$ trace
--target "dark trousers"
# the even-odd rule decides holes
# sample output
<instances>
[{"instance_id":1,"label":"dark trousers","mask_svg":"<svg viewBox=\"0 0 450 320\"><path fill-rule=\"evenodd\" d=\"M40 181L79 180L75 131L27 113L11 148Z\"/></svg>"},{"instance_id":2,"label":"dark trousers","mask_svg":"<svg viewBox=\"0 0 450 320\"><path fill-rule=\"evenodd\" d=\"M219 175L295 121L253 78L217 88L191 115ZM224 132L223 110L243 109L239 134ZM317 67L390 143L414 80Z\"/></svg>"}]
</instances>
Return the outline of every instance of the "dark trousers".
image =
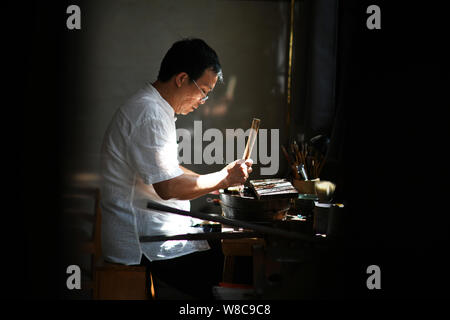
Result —
<instances>
[{"instance_id":1,"label":"dark trousers","mask_svg":"<svg viewBox=\"0 0 450 320\"><path fill-rule=\"evenodd\" d=\"M224 258L219 241L209 241L211 249L204 251L196 252L176 258L164 260L160 260L151 262L144 256L142 256L141 265L146 265L147 283L150 284L150 271L153 277L163 281L168 285L196 299L205 299L209 300L213 299L212 287L218 284L222 279L223 264ZM158 299L158 288L156 283L155 289L156 295Z\"/></svg>"}]
</instances>

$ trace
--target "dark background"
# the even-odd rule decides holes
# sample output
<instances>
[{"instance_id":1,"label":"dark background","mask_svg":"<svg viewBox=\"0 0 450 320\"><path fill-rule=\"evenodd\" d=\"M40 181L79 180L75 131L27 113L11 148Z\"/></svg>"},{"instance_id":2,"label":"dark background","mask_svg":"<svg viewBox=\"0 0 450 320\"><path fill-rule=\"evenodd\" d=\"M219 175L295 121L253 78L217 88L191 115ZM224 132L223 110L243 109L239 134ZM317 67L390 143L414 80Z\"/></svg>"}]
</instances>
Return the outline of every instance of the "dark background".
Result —
<instances>
[{"instance_id":1,"label":"dark background","mask_svg":"<svg viewBox=\"0 0 450 320\"><path fill-rule=\"evenodd\" d=\"M6 24L2 29L6 35L8 45L3 47L7 54L3 64L7 72L8 85L5 95L7 99L3 109L9 113L4 115L4 140L12 143L5 148L5 156L10 164L5 169L8 179L8 195L3 198L8 207L3 213L6 218L2 242L5 249L3 253L5 282L9 298L20 299L55 299L63 297L63 286L67 264L63 264L61 253L64 246L64 239L60 227L60 217L61 173L62 157L61 150L64 131L63 115L65 104L65 92L63 68L65 61L65 45L61 25L65 26L65 17L56 13L65 11L68 3L64 1L53 2L33 1L17 2L9 1L4 9L5 17L2 21Z\"/></svg>"},{"instance_id":2,"label":"dark background","mask_svg":"<svg viewBox=\"0 0 450 320\"><path fill-rule=\"evenodd\" d=\"M341 1L338 10L335 109L332 142L335 151L333 170L328 174L338 182L340 199L345 203L349 219L343 268L335 275L344 278L347 298L442 298L449 283L447 275L449 265L446 261L449 222L446 204L448 171L446 158L448 142L447 94L449 85L446 11L436 3L421 3L382 1ZM7 2L2 21L2 32L5 43L3 65L7 71L4 76L8 85L4 94L3 125L6 193L4 199L3 241L4 277L12 298L44 299L64 298L65 268L70 262L60 254L64 241L59 222L62 152L63 147L65 98L70 88L65 87L64 69L68 43L64 42L65 10L70 3L63 1L53 2L29 1L19 3ZM369 291L365 286L365 268L371 264L380 265L382 273L382 291ZM379 4L382 14L382 30L369 30L365 27L367 15L364 10L371 4Z\"/></svg>"},{"instance_id":3,"label":"dark background","mask_svg":"<svg viewBox=\"0 0 450 320\"><path fill-rule=\"evenodd\" d=\"M337 105L344 108L345 134L343 163L345 191L351 223L348 242L351 243L348 261L358 261L365 266L380 260L381 270L385 270L385 285L382 292L373 293L355 285L355 293L364 296L374 295L397 298L443 297L449 281L445 275L448 266L445 256L449 227L449 219L443 206L448 190L446 183L449 171L445 160L445 147L448 143L447 107L449 103L446 91L449 83L448 50L444 44L448 28L445 24L445 11L434 3L424 5L402 2L373 2L382 9L382 30L374 31L359 27L365 23L364 15L360 15L370 3L366 1L344 1L341 9L340 52L339 62L341 78Z\"/></svg>"}]
</instances>

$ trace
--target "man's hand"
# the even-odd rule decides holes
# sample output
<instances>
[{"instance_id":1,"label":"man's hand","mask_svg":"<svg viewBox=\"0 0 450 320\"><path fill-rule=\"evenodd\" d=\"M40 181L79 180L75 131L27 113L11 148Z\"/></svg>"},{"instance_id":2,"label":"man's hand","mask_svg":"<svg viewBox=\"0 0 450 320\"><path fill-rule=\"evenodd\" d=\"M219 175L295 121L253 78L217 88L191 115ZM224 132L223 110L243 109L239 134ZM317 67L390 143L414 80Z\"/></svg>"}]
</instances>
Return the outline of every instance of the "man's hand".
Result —
<instances>
[{"instance_id":1,"label":"man's hand","mask_svg":"<svg viewBox=\"0 0 450 320\"><path fill-rule=\"evenodd\" d=\"M199 175L182 167L182 170L186 173L171 179L152 184L157 194L164 200L172 199L191 200L199 197L212 191L216 190L244 184L252 170L253 161L249 159L247 160L237 160L229 164L221 170L210 174L203 175Z\"/></svg>"},{"instance_id":2,"label":"man's hand","mask_svg":"<svg viewBox=\"0 0 450 320\"><path fill-rule=\"evenodd\" d=\"M251 159L243 160L244 159L239 159L227 165L222 171L226 172L225 184L225 188L244 184L252 170L251 165L252 167L253 162Z\"/></svg>"}]
</instances>

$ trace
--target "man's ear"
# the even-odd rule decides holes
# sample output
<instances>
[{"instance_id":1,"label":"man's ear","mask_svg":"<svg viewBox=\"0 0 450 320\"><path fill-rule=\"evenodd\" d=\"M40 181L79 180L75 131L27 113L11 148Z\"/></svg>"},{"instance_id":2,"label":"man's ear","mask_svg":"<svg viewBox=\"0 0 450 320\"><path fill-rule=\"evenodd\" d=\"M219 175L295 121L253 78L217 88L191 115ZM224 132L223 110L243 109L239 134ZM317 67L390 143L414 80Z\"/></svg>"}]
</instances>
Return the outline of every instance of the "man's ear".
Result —
<instances>
[{"instance_id":1,"label":"man's ear","mask_svg":"<svg viewBox=\"0 0 450 320\"><path fill-rule=\"evenodd\" d=\"M180 72L182 73L178 73L175 77L175 81L176 85L178 88L181 87L184 82L187 81L189 76L188 75L186 72Z\"/></svg>"}]
</instances>

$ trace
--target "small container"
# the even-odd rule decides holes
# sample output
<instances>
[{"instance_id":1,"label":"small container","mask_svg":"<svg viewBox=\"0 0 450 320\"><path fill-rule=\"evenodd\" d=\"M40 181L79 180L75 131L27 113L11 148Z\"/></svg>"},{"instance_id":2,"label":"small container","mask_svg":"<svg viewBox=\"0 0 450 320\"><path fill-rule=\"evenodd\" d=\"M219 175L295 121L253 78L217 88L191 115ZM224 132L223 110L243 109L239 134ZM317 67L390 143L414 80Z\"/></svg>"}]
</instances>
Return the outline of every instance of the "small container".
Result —
<instances>
[{"instance_id":1,"label":"small container","mask_svg":"<svg viewBox=\"0 0 450 320\"><path fill-rule=\"evenodd\" d=\"M325 203L315 202L314 212L313 219L313 227L314 233L319 234L326 234L328 230L328 223L330 211L333 205L329 203Z\"/></svg>"},{"instance_id":2,"label":"small container","mask_svg":"<svg viewBox=\"0 0 450 320\"><path fill-rule=\"evenodd\" d=\"M294 179L292 184L297 190L300 194L316 194L315 188L315 184L320 180L318 177L317 179L304 181L305 180L302 180Z\"/></svg>"},{"instance_id":3,"label":"small container","mask_svg":"<svg viewBox=\"0 0 450 320\"><path fill-rule=\"evenodd\" d=\"M345 226L345 217L344 205L342 204L333 204L333 205L330 210L328 218L327 236L334 237L340 237L344 234Z\"/></svg>"},{"instance_id":4,"label":"small container","mask_svg":"<svg viewBox=\"0 0 450 320\"><path fill-rule=\"evenodd\" d=\"M337 237L342 235L345 225L344 205L340 204L325 203L315 202L313 224L313 229L316 234L325 234L331 237Z\"/></svg>"}]
</instances>

